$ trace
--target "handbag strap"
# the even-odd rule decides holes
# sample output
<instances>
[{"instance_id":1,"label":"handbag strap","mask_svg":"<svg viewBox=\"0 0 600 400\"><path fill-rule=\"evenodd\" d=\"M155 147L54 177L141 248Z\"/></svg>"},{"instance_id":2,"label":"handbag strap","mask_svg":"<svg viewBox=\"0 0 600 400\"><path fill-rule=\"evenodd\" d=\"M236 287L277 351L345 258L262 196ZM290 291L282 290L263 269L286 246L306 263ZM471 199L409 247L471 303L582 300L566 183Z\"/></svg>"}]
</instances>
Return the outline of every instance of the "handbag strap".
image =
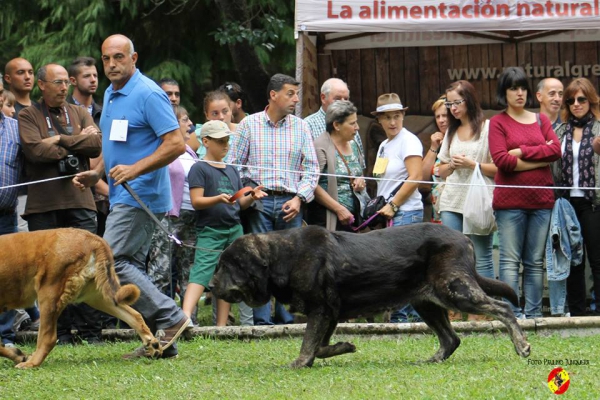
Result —
<instances>
[{"instance_id":1,"label":"handbag strap","mask_svg":"<svg viewBox=\"0 0 600 400\"><path fill-rule=\"evenodd\" d=\"M344 157L344 156L337 146L332 140L333 145L336 150L344 164L347 170L349 176L352 176L352 173L347 162ZM350 186L352 186L352 182L353 178L350 178Z\"/></svg>"}]
</instances>

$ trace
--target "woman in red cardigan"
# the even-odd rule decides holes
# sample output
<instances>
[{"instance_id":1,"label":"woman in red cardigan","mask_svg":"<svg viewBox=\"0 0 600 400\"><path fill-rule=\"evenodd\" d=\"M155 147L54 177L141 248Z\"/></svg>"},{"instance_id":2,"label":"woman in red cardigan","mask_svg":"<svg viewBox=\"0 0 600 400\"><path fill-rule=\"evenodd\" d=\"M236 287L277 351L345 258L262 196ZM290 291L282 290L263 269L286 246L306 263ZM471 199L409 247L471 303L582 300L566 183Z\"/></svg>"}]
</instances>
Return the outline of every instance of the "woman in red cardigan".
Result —
<instances>
[{"instance_id":1,"label":"woman in red cardigan","mask_svg":"<svg viewBox=\"0 0 600 400\"><path fill-rule=\"evenodd\" d=\"M523 285L525 300L525 310L512 306L517 318L536 318L542 316L543 264L545 246L555 196L552 189L539 189L535 187L554 185L549 164L561 157L560 143L551 126L551 122L545 115L529 112L524 108L532 103L532 94L527 77L522 69L515 67L508 67L498 79L497 96L498 105L506 106L505 111L491 118L489 132L489 145L491 156L498 170L495 176L495 185L515 185L527 188L495 187L493 201L499 235L500 255L499 269L501 280L509 284L519 296L519 267L523 263Z\"/></svg>"}]
</instances>

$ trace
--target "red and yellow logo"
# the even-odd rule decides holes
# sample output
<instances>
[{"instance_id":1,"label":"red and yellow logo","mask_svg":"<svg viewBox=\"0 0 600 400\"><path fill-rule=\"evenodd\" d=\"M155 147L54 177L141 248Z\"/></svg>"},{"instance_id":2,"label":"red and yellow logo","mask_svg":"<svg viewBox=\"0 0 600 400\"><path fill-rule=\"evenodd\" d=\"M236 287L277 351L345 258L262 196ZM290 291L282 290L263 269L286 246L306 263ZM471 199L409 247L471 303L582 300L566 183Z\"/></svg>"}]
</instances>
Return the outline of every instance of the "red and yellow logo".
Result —
<instances>
[{"instance_id":1,"label":"red and yellow logo","mask_svg":"<svg viewBox=\"0 0 600 400\"><path fill-rule=\"evenodd\" d=\"M567 371L560 367L557 367L550 372L548 376L548 385L551 391L555 394L559 395L564 393L568 390L570 383L570 379Z\"/></svg>"}]
</instances>

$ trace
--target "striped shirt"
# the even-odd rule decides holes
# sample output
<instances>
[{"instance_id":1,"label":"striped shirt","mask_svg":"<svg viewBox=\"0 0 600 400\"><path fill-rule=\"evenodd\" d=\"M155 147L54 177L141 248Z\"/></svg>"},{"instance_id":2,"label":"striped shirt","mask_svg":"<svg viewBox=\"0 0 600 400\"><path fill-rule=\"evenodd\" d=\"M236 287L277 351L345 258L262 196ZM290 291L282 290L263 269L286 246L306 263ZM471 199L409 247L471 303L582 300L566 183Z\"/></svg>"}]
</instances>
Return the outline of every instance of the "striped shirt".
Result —
<instances>
[{"instance_id":1,"label":"striped shirt","mask_svg":"<svg viewBox=\"0 0 600 400\"><path fill-rule=\"evenodd\" d=\"M309 127L313 140L319 136L326 131L326 113L321 106L317 112L308 116L304 120L308 123ZM364 154L364 150L361 138L359 133L357 130L354 140L358 146L360 153L363 155L362 160L362 168L365 169L366 167Z\"/></svg>"},{"instance_id":2,"label":"striped shirt","mask_svg":"<svg viewBox=\"0 0 600 400\"><path fill-rule=\"evenodd\" d=\"M20 150L20 141L17 120L9 117L5 117L0 111L0 183L1 187L12 185L19 183L22 162L22 158ZM17 202L18 188L11 188L9 189L0 189L0 210L6 210L15 209Z\"/></svg>"},{"instance_id":3,"label":"striped shirt","mask_svg":"<svg viewBox=\"0 0 600 400\"><path fill-rule=\"evenodd\" d=\"M242 120L238 126L226 158L227 162L246 165L242 170L242 176L247 177L263 185L266 190L283 191L296 194L306 202L310 202L313 198L319 175L319 166L312 138L307 124L301 119L292 115L288 115L275 123L269 120L267 113L268 106L264 111L253 114ZM310 171L312 174L303 174L302 171ZM253 165L262 169L252 168Z\"/></svg>"}]
</instances>

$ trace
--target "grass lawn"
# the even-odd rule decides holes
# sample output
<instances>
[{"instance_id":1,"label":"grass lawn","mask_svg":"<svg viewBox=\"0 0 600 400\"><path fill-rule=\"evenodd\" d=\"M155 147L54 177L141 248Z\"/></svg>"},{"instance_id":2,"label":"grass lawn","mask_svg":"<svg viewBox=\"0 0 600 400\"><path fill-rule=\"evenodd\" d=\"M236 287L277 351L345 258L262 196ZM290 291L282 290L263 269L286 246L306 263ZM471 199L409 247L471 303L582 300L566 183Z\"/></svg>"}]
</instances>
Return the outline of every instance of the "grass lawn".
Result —
<instances>
[{"instance_id":1,"label":"grass lawn","mask_svg":"<svg viewBox=\"0 0 600 400\"><path fill-rule=\"evenodd\" d=\"M56 347L40 369L23 371L14 369L11 361L0 359L0 399L239 399L404 399L525 399L548 399L557 397L547 387L547 376L557 363L545 364L545 360L588 359L589 365L565 365L571 380L569 389L561 398L570 399L600 399L599 373L600 341L598 337L572 338L529 336L533 351L529 361L517 356L507 335L500 333L496 335L463 336L461 346L449 360L440 364L412 364L432 355L437 348L437 340L431 335L414 338L382 338L354 337L350 339L357 345L357 353L317 361L312 369L292 370L285 366L298 355L301 339L258 340L249 342L216 340L199 338L179 344L180 356L174 360L148 360L126 361L120 359L120 355L134 349L139 342L115 343L100 346L87 345ZM28 345L23 349L30 353L34 346ZM335 334L334 340L348 339Z\"/></svg>"}]
</instances>

